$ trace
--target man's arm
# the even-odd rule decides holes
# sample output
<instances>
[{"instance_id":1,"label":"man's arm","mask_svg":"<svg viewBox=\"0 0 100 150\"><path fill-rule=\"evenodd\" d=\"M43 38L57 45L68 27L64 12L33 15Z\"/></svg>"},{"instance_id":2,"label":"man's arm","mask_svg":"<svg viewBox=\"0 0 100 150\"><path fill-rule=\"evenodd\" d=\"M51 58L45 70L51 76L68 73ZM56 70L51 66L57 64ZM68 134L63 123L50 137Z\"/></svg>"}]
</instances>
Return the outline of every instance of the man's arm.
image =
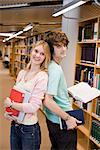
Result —
<instances>
[{"instance_id":1,"label":"man's arm","mask_svg":"<svg viewBox=\"0 0 100 150\"><path fill-rule=\"evenodd\" d=\"M60 108L62 107L59 107L57 103L53 100L53 96L47 94L46 93L45 98L43 102L44 105L51 111L60 117L65 120L67 120L69 116L69 114L67 114L67 113L63 111L64 110Z\"/></svg>"},{"instance_id":2,"label":"man's arm","mask_svg":"<svg viewBox=\"0 0 100 150\"><path fill-rule=\"evenodd\" d=\"M51 111L60 117L64 120L65 120L67 125L68 129L72 129L76 127L77 127L77 123L79 122L76 118L72 117L68 114L60 107L59 107L55 101L53 100L53 96L46 94L45 98L43 102L44 105Z\"/></svg>"}]
</instances>

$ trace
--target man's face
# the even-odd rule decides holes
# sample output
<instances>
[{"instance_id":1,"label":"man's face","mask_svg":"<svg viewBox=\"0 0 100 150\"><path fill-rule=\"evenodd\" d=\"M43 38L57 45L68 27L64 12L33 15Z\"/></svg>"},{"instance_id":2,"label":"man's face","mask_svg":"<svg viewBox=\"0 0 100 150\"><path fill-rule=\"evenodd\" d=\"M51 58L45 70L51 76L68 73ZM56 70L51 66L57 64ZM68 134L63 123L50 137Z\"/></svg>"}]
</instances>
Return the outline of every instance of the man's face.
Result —
<instances>
[{"instance_id":1,"label":"man's face","mask_svg":"<svg viewBox=\"0 0 100 150\"><path fill-rule=\"evenodd\" d=\"M62 44L57 44L59 45L54 45L54 56L61 60L66 56L67 48L68 47Z\"/></svg>"}]
</instances>

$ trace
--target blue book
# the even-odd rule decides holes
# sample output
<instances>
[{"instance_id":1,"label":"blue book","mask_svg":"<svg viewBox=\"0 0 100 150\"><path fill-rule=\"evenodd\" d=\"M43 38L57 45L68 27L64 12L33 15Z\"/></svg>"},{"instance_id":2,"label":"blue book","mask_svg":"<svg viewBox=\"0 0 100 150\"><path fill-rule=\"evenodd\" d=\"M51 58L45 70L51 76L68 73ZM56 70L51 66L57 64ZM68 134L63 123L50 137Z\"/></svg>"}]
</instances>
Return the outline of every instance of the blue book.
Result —
<instances>
[{"instance_id":1,"label":"blue book","mask_svg":"<svg viewBox=\"0 0 100 150\"><path fill-rule=\"evenodd\" d=\"M77 124L78 125L80 125L85 123L84 118L84 114L82 109L78 109L74 110L68 111L65 112L69 114L69 115L74 117L80 121L82 122ZM60 120L60 128L63 129L67 129L67 125L65 121L65 119L64 121L61 117Z\"/></svg>"}]
</instances>

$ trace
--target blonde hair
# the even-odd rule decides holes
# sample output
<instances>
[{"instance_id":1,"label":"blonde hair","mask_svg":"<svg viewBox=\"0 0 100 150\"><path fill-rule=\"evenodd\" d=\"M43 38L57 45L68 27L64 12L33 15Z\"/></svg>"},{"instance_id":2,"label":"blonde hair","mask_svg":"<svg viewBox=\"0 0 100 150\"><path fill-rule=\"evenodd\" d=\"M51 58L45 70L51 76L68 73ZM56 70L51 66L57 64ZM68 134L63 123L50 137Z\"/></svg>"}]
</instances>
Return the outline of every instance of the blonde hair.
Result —
<instances>
[{"instance_id":1,"label":"blonde hair","mask_svg":"<svg viewBox=\"0 0 100 150\"><path fill-rule=\"evenodd\" d=\"M44 50L45 58L41 65L40 66L41 71L46 71L47 73L48 69L48 64L50 63L51 57L50 49L48 43L43 40L39 40L41 41L37 41L37 43L33 45L33 49L38 46L41 45L42 45ZM30 61L27 66L26 68L28 71L31 67L31 61Z\"/></svg>"}]
</instances>

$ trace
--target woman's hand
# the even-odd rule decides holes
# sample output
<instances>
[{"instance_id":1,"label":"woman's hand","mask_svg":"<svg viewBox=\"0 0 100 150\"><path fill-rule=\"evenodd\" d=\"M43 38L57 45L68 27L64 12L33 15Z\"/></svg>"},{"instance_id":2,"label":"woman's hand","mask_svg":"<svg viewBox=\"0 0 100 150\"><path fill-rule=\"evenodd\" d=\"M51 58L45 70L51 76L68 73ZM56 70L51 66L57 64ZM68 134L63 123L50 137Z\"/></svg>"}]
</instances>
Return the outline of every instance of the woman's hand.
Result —
<instances>
[{"instance_id":1,"label":"woman's hand","mask_svg":"<svg viewBox=\"0 0 100 150\"><path fill-rule=\"evenodd\" d=\"M66 121L67 127L68 130L73 129L77 127L77 123L81 123L83 121L80 121L75 118L71 116L70 116L68 120Z\"/></svg>"},{"instance_id":2,"label":"woman's hand","mask_svg":"<svg viewBox=\"0 0 100 150\"><path fill-rule=\"evenodd\" d=\"M4 107L10 107L12 104L11 100L8 96L4 102Z\"/></svg>"},{"instance_id":3,"label":"woman's hand","mask_svg":"<svg viewBox=\"0 0 100 150\"><path fill-rule=\"evenodd\" d=\"M5 118L11 121L15 120L16 122L17 117L13 116L12 117L12 112L5 112L4 115Z\"/></svg>"}]
</instances>

